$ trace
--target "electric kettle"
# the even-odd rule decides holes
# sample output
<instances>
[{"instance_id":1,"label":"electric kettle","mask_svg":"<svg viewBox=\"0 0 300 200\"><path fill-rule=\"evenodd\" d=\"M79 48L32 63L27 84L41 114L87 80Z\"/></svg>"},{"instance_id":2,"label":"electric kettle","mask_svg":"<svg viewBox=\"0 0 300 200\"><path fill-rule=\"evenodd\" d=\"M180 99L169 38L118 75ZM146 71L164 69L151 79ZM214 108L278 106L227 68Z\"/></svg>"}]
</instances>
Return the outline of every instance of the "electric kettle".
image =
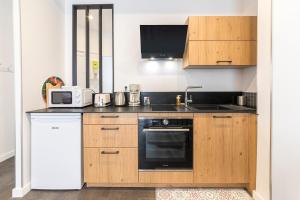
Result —
<instances>
[{"instance_id":1,"label":"electric kettle","mask_svg":"<svg viewBox=\"0 0 300 200\"><path fill-rule=\"evenodd\" d=\"M124 92L115 92L114 96L114 100L115 106L125 106L126 103L125 94Z\"/></svg>"}]
</instances>

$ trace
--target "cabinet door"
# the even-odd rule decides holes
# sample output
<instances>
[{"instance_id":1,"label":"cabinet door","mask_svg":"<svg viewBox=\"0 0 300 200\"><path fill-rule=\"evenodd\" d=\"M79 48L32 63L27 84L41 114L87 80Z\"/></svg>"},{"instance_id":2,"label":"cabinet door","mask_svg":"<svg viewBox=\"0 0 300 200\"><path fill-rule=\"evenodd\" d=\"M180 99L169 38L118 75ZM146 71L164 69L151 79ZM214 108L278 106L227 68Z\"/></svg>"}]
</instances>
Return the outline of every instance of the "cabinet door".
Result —
<instances>
[{"instance_id":1,"label":"cabinet door","mask_svg":"<svg viewBox=\"0 0 300 200\"><path fill-rule=\"evenodd\" d=\"M100 168L99 157L99 149L95 148L84 148L84 182L89 183L98 183L99 181L99 174Z\"/></svg>"},{"instance_id":2,"label":"cabinet door","mask_svg":"<svg viewBox=\"0 0 300 200\"><path fill-rule=\"evenodd\" d=\"M252 65L256 65L256 41L189 41L189 65L199 66L203 65L220 66L240 66L245 65L247 66Z\"/></svg>"},{"instance_id":3,"label":"cabinet door","mask_svg":"<svg viewBox=\"0 0 300 200\"><path fill-rule=\"evenodd\" d=\"M195 130L194 135L195 136L194 141L194 183L224 183L228 182L226 178L230 176L230 164L232 127L232 117L230 114L218 115L205 114L203 115L198 115L195 117L194 130Z\"/></svg>"},{"instance_id":4,"label":"cabinet door","mask_svg":"<svg viewBox=\"0 0 300 200\"><path fill-rule=\"evenodd\" d=\"M253 16L193 16L188 18L189 32L189 40L257 40L257 17Z\"/></svg>"},{"instance_id":5,"label":"cabinet door","mask_svg":"<svg viewBox=\"0 0 300 200\"><path fill-rule=\"evenodd\" d=\"M235 116L235 114L197 114L194 120L195 127L194 138L194 183L247 183L248 172L248 135L247 128L248 121L246 116Z\"/></svg>"},{"instance_id":6,"label":"cabinet door","mask_svg":"<svg viewBox=\"0 0 300 200\"><path fill-rule=\"evenodd\" d=\"M138 183L138 171L137 148L85 148L84 153L84 176L85 182L90 183Z\"/></svg>"},{"instance_id":7,"label":"cabinet door","mask_svg":"<svg viewBox=\"0 0 300 200\"><path fill-rule=\"evenodd\" d=\"M249 134L250 128L249 115L247 114L234 114L232 119L233 119L232 145L232 155L231 172L230 181L234 183L244 183L248 182L248 175L249 151Z\"/></svg>"}]
</instances>

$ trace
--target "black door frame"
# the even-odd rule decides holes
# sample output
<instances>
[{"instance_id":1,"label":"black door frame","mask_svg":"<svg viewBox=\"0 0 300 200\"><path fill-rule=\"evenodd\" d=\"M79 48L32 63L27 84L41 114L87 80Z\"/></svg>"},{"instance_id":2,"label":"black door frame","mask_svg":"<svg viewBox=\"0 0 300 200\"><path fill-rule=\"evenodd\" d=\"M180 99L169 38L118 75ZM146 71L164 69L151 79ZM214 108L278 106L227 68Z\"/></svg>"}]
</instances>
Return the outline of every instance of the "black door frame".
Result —
<instances>
[{"instance_id":1,"label":"black door frame","mask_svg":"<svg viewBox=\"0 0 300 200\"><path fill-rule=\"evenodd\" d=\"M72 83L74 86L77 85L77 11L80 10L85 10L86 16L86 28L85 32L86 36L85 40L86 50L86 86L88 88L90 87L89 83L90 69L90 55L89 50L90 52L89 41L89 22L88 18L90 9L98 9L99 11L99 93L103 93L103 79L102 74L103 76L102 66L103 68L102 58L103 54L102 53L102 44L103 46L102 37L102 10L105 9L111 9L112 11L112 89L114 93L114 8L113 4L90 4L88 5L73 5L72 10Z\"/></svg>"}]
</instances>

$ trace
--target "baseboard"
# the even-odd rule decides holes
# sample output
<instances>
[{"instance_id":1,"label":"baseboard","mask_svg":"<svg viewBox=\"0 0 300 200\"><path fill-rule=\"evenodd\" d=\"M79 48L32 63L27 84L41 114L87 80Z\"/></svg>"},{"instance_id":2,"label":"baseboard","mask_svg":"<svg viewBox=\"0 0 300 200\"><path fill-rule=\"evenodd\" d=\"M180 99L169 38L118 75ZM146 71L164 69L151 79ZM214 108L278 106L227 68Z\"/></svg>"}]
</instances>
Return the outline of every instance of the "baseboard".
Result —
<instances>
[{"instance_id":1,"label":"baseboard","mask_svg":"<svg viewBox=\"0 0 300 200\"><path fill-rule=\"evenodd\" d=\"M25 196L29 191L30 193L31 188L31 184L29 183L24 186L25 187L19 188L14 188L12 191L12 197L15 198L21 198Z\"/></svg>"},{"instance_id":2,"label":"baseboard","mask_svg":"<svg viewBox=\"0 0 300 200\"><path fill-rule=\"evenodd\" d=\"M1 153L0 156L0 163L14 156L15 156L15 150L13 150L5 153Z\"/></svg>"},{"instance_id":3,"label":"baseboard","mask_svg":"<svg viewBox=\"0 0 300 200\"><path fill-rule=\"evenodd\" d=\"M254 200L264 200L264 199L260 194L255 191L253 191L253 196Z\"/></svg>"}]
</instances>

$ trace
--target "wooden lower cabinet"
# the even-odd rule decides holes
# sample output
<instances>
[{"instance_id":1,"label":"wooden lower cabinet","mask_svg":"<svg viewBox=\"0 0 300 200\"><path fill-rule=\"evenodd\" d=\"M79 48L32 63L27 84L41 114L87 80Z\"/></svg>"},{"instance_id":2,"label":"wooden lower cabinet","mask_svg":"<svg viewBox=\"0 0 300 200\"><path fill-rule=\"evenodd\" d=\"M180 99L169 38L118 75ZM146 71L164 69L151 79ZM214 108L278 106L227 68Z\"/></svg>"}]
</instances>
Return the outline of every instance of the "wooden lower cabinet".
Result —
<instances>
[{"instance_id":1,"label":"wooden lower cabinet","mask_svg":"<svg viewBox=\"0 0 300 200\"><path fill-rule=\"evenodd\" d=\"M160 170L146 171L138 171L138 140L137 125L131 124L123 124L123 122L136 121L131 114L128 120L125 114L117 117L115 122L106 116L111 117L114 115L105 115L104 119L105 125L101 120L97 122L99 124L93 124L100 115L85 116L86 122L90 123L84 125L84 180L88 186L113 187L157 187L162 186L171 187L175 186L182 187L246 187L250 193L255 189L256 175L256 115L244 113L216 113L176 114L165 113L160 115L164 117L178 117L178 115L188 117L194 117L193 152L194 163L193 170L173 171ZM140 117L153 117L154 114L140 114Z\"/></svg>"},{"instance_id":2,"label":"wooden lower cabinet","mask_svg":"<svg viewBox=\"0 0 300 200\"><path fill-rule=\"evenodd\" d=\"M139 173L139 181L140 183L157 184L192 184L193 182L193 172L191 171L142 171L140 172Z\"/></svg>"},{"instance_id":3,"label":"wooden lower cabinet","mask_svg":"<svg viewBox=\"0 0 300 200\"><path fill-rule=\"evenodd\" d=\"M195 154L194 159L194 166L195 170L194 175L194 181L197 183L220 183L229 182L231 168L230 170L231 162L229 159L230 155L232 126L232 118L226 118L232 115L227 115L221 116L225 118L215 118L210 114L204 115L199 115L194 118L194 150Z\"/></svg>"},{"instance_id":4,"label":"wooden lower cabinet","mask_svg":"<svg viewBox=\"0 0 300 200\"><path fill-rule=\"evenodd\" d=\"M84 181L88 183L138 183L138 157L137 148L84 148Z\"/></svg>"},{"instance_id":5,"label":"wooden lower cabinet","mask_svg":"<svg viewBox=\"0 0 300 200\"><path fill-rule=\"evenodd\" d=\"M250 128L251 124L251 114L211 114L196 114L194 120L194 178L194 183L242 183L249 184L249 176L253 176L249 167L249 163L256 162L253 158L249 160L250 144L252 149L257 147L250 143L249 137L252 133Z\"/></svg>"}]
</instances>

